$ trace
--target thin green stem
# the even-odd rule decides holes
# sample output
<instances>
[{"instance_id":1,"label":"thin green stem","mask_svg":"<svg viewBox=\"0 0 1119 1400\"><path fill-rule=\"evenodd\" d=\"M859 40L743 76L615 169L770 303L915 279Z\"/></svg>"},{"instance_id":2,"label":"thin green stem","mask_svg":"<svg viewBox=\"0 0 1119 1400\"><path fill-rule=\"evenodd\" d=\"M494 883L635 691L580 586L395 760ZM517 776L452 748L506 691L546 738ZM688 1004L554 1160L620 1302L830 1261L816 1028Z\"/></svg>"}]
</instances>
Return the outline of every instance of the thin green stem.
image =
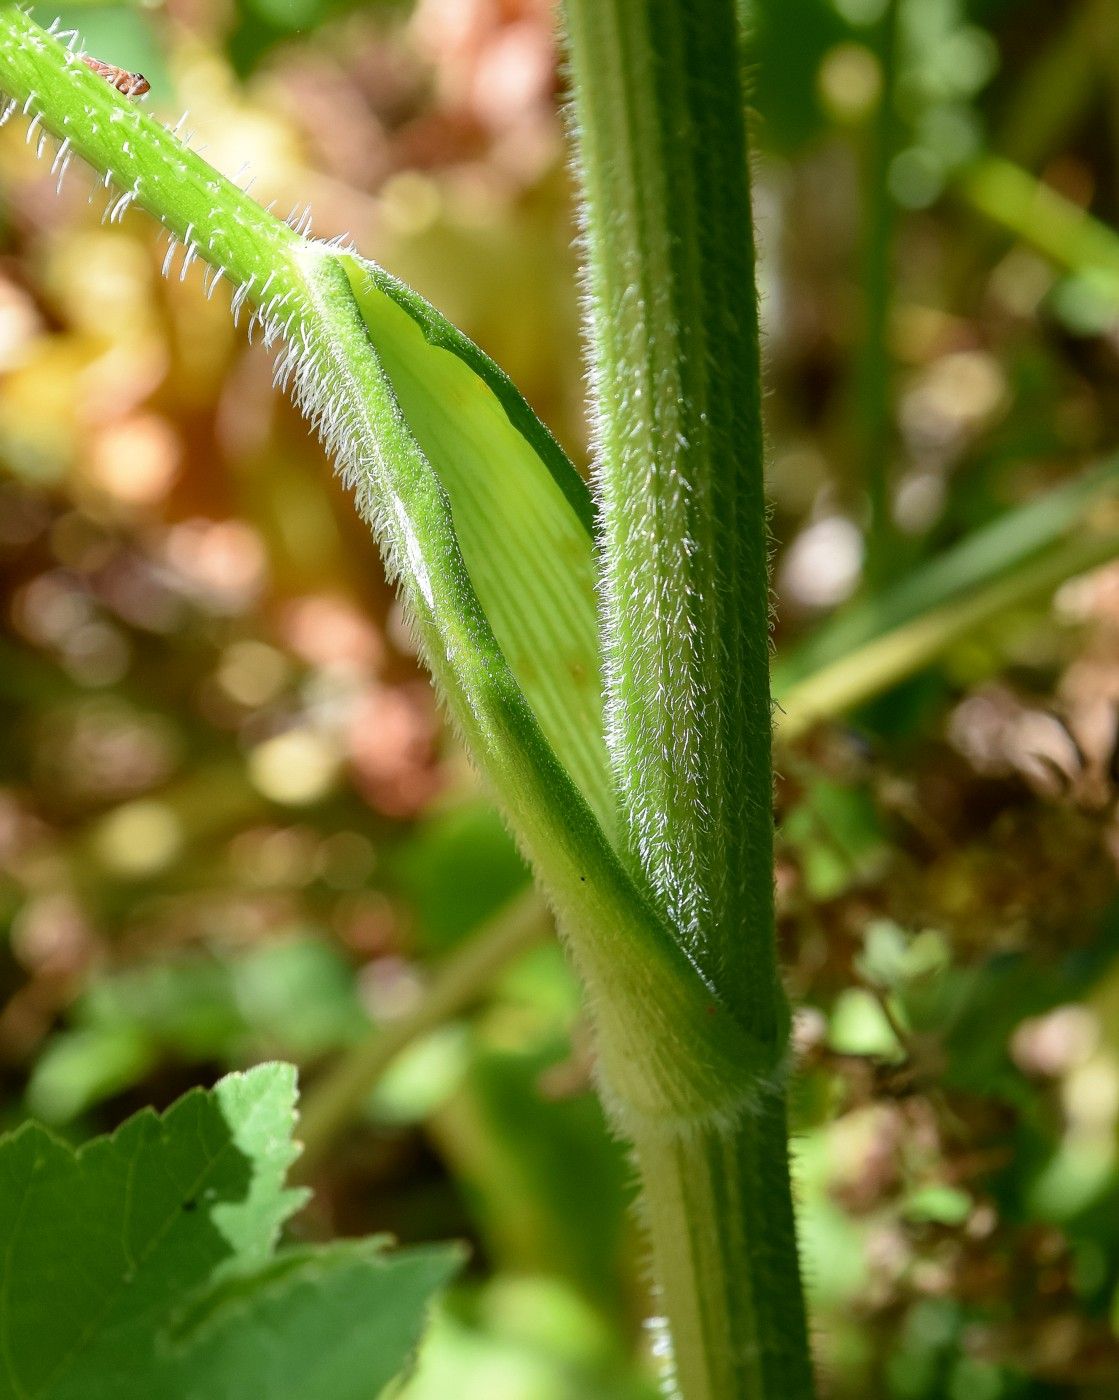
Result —
<instances>
[{"instance_id":1,"label":"thin green stem","mask_svg":"<svg viewBox=\"0 0 1119 1400\"><path fill-rule=\"evenodd\" d=\"M787 744L820 721L845 712L934 661L956 641L1007 612L1047 594L1065 581L1113 559L1119 551L1119 532L1113 528L1072 537L1041 558L974 593L927 612L858 647L795 684L781 698L780 739Z\"/></svg>"},{"instance_id":2,"label":"thin green stem","mask_svg":"<svg viewBox=\"0 0 1119 1400\"><path fill-rule=\"evenodd\" d=\"M898 27L898 0L889 0L879 26L876 49L881 71L881 90L865 158L864 189L864 224L862 257L863 325L855 378L855 428L869 508L865 576L871 587L880 585L889 573L895 533L892 525L891 478L891 448L892 358L889 345L889 320L892 297L892 262L896 208L889 186L890 167L898 146L896 106Z\"/></svg>"},{"instance_id":3,"label":"thin green stem","mask_svg":"<svg viewBox=\"0 0 1119 1400\"><path fill-rule=\"evenodd\" d=\"M1093 278L1100 297L1119 302L1119 234L1052 187L1011 162L994 156L983 158L970 167L960 181L959 191L972 207L1069 271Z\"/></svg>"},{"instance_id":4,"label":"thin green stem","mask_svg":"<svg viewBox=\"0 0 1119 1400\"><path fill-rule=\"evenodd\" d=\"M0 3L0 86L30 119L41 140L52 133L65 147L57 159L60 185L70 158L76 154L105 177L116 193L105 196L114 220L132 205L146 209L165 225L181 250L220 269L231 284L254 298L266 285L272 302L298 298L302 281L293 257L302 240L288 225L272 216L135 103L124 100L82 63L76 53L63 50L16 5Z\"/></svg>"},{"instance_id":5,"label":"thin green stem","mask_svg":"<svg viewBox=\"0 0 1119 1400\"><path fill-rule=\"evenodd\" d=\"M1080 0L1063 8L1064 27L1044 43L1026 71L1018 75L994 135L993 148L1011 160L1030 168L1043 164L1081 120L1086 109L1097 99L1100 86L1112 72L1119 40L1119 17L1113 0Z\"/></svg>"},{"instance_id":6,"label":"thin green stem","mask_svg":"<svg viewBox=\"0 0 1119 1400\"><path fill-rule=\"evenodd\" d=\"M735 0L565 0L583 191L597 434L609 744L624 852L684 948L745 1027L783 1059L788 1020L774 950L767 560L756 299L740 47ZM679 1392L689 1400L792 1400L812 1394L812 1380L792 1220L781 1070L762 1076L743 1067L737 1077L752 1096L746 1110L724 1115L697 1099L687 1114L621 1118L634 1144ZM685 1059L694 1052L679 1036L672 1052Z\"/></svg>"},{"instance_id":7,"label":"thin green stem","mask_svg":"<svg viewBox=\"0 0 1119 1400\"><path fill-rule=\"evenodd\" d=\"M342 1131L359 1116L363 1105L395 1058L412 1043L464 1012L482 996L501 972L546 938L550 924L537 892L529 891L514 898L494 918L456 950L437 971L419 1003L409 1013L372 1031L368 1037L348 1050L320 1078L312 1082L302 1099L299 1136L304 1146L297 1172L305 1179L314 1172L331 1151Z\"/></svg>"},{"instance_id":8,"label":"thin green stem","mask_svg":"<svg viewBox=\"0 0 1119 1400\"><path fill-rule=\"evenodd\" d=\"M838 611L805 639L775 660L772 681L775 697L783 707L790 691L873 641L946 606L988 595L991 587L1015 575L1026 581L1049 552L1074 535L1099 535L1113 511L1119 488L1119 453L1105 459L1039 497L1013 507L881 591Z\"/></svg>"}]
</instances>

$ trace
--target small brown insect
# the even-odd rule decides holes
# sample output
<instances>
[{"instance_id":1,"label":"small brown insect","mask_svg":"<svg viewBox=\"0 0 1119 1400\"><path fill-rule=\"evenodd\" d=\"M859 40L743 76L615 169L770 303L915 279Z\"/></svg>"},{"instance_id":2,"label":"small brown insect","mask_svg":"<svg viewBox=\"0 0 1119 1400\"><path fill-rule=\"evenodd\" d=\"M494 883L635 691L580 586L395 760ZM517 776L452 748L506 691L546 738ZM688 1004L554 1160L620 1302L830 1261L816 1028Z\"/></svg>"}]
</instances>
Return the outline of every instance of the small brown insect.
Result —
<instances>
[{"instance_id":1,"label":"small brown insect","mask_svg":"<svg viewBox=\"0 0 1119 1400\"><path fill-rule=\"evenodd\" d=\"M128 71L117 66L105 63L88 55L81 55L81 61L95 73L103 78L126 97L138 97L150 92L150 84L141 74Z\"/></svg>"}]
</instances>

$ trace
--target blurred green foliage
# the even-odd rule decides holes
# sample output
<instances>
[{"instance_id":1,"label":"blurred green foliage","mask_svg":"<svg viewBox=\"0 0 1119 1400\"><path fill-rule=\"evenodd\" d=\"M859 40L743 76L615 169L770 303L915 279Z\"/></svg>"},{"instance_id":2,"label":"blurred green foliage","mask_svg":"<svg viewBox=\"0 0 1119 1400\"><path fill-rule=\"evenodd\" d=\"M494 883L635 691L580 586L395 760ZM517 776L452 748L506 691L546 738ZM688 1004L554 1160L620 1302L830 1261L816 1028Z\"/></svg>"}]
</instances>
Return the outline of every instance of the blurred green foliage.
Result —
<instances>
[{"instance_id":1,"label":"blurred green foliage","mask_svg":"<svg viewBox=\"0 0 1119 1400\"><path fill-rule=\"evenodd\" d=\"M783 954L798 1017L797 1181L819 1356L831 1395L899 1400L1101 1400L1119 1393L1119 835L1119 576L1112 564L1032 594L1027 585L1052 548L1119 529L1106 460L1115 447L1119 315L1114 292L1119 15L1111 1L748 0L771 459L779 694L883 635L1011 580L1013 597L876 683L848 718L803 727L779 752L777 881ZM0 133L0 708L0 1079L5 1126L38 1114L76 1142L227 1070L277 1056L298 1062L309 1092L351 1047L412 1017L443 969L528 885L524 865L440 722L372 546L294 412L272 394L269 358L232 329L222 286L208 302L140 215L103 229L84 173L51 174L13 122ZM145 72L159 113L187 121L221 169L251 165L261 202L313 204L317 234L343 233L433 298L505 367L579 461L586 461L570 199L558 107L564 97L546 0L203 4L158 8L75 6L65 16L97 56ZM291 1227L303 1241L389 1230L412 1242L462 1236L473 1251L404 1394L530 1400L650 1396L656 1338L627 1161L604 1127L577 989L556 945L534 943L393 1060L314 1177L315 1200ZM886 567L864 568L875 492L886 501Z\"/></svg>"}]
</instances>

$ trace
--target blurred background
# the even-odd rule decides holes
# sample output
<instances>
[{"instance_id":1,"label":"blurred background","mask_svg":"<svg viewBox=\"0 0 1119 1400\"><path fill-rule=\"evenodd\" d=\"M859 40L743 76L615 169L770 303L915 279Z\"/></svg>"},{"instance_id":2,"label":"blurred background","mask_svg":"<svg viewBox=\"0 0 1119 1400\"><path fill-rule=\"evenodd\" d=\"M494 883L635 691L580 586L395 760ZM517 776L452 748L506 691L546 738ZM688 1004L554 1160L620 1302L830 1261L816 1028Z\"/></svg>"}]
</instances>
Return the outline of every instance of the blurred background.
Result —
<instances>
[{"instance_id":1,"label":"blurred background","mask_svg":"<svg viewBox=\"0 0 1119 1400\"><path fill-rule=\"evenodd\" d=\"M1111 459L1119 413L1119 7L1106 0L748 0L775 568L780 932L801 1057L793 1110L804 1258L826 1395L961 1400L1119 1395L1119 734L1119 465ZM75 1142L262 1057L297 1061L307 1095L355 1059L373 1069L351 1116L308 1154L315 1199L295 1225L305 1238L385 1231L404 1241L465 1237L473 1255L427 1341L407 1400L640 1400L654 1395L649 1296L627 1162L596 1107L578 995L512 846L443 725L370 541L301 420L271 389L271 358L232 327L225 283L210 301L143 214L103 227L104 196L76 166L61 184L14 120L0 134L0 920L0 1126L35 1115ZM312 205L317 236L343 233L430 298L507 370L582 467L588 460L572 216L551 5L545 0L170 0L158 9L76 6L62 14L96 57L146 74L150 109L171 122L187 107L195 145L229 176L250 168L262 203Z\"/></svg>"}]
</instances>

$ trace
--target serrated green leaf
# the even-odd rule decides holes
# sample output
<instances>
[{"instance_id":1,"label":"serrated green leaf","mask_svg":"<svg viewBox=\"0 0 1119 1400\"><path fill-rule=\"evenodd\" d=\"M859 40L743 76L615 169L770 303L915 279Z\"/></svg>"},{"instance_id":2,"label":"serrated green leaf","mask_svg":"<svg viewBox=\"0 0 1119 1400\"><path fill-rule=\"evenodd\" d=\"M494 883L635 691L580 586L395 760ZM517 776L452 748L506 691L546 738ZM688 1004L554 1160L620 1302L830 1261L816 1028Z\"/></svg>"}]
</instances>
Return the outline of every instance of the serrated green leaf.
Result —
<instances>
[{"instance_id":1,"label":"serrated green leaf","mask_svg":"<svg viewBox=\"0 0 1119 1400\"><path fill-rule=\"evenodd\" d=\"M294 1156L295 1071L288 1065L271 1064L225 1078L211 1092L191 1091L162 1116L145 1109L108 1136L75 1151L32 1124L0 1141L0 1395L27 1400L108 1400L126 1396L179 1400L258 1395L274 1400L368 1400L404 1365L416 1344L430 1298L459 1263L459 1250L448 1246L385 1255L379 1241L349 1242L320 1248L274 1252L281 1226L305 1197L283 1184Z\"/></svg>"},{"instance_id":2,"label":"serrated green leaf","mask_svg":"<svg viewBox=\"0 0 1119 1400\"><path fill-rule=\"evenodd\" d=\"M418 1344L432 1295L448 1281L461 1262L461 1251L454 1247L417 1248L388 1255L377 1241L359 1241L285 1252L270 1266L224 1282L199 1303L192 1321L174 1332L168 1383L182 1400L234 1400L258 1395L271 1400L370 1400L405 1367Z\"/></svg>"},{"instance_id":3,"label":"serrated green leaf","mask_svg":"<svg viewBox=\"0 0 1119 1400\"><path fill-rule=\"evenodd\" d=\"M216 1267L229 1260L264 1261L272 1253L281 1225L300 1204L304 1193L284 1188L285 1175L298 1150L292 1143L296 1074L290 1066L268 1065L222 1080L212 1092L191 1091L161 1117L148 1109L128 1120L114 1135L93 1141L76 1152L33 1124L0 1141L0 1373L6 1393L32 1400L88 1400L146 1393L136 1385L151 1362L153 1336L188 1292L205 1284Z\"/></svg>"}]
</instances>

